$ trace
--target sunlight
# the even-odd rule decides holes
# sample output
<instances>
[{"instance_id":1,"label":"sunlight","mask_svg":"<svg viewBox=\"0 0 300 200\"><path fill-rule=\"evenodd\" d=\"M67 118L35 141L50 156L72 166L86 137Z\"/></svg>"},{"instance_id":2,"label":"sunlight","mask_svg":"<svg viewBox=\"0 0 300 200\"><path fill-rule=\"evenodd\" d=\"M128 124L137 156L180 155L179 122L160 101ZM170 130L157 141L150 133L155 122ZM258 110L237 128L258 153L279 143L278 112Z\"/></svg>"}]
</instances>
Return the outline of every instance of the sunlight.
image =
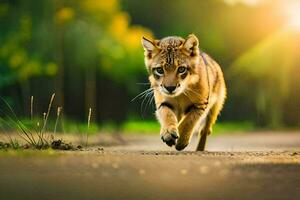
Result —
<instances>
[{"instance_id":1,"label":"sunlight","mask_svg":"<svg viewBox=\"0 0 300 200\"><path fill-rule=\"evenodd\" d=\"M235 5L239 3L240 3L250 6L255 6L262 2L262 0L224 0L224 2L230 5Z\"/></svg>"},{"instance_id":2,"label":"sunlight","mask_svg":"<svg viewBox=\"0 0 300 200\"><path fill-rule=\"evenodd\" d=\"M287 17L288 22L288 26L291 28L295 29L300 30L300 2L298 1L291 1L293 2L289 2L286 6L285 12Z\"/></svg>"}]
</instances>

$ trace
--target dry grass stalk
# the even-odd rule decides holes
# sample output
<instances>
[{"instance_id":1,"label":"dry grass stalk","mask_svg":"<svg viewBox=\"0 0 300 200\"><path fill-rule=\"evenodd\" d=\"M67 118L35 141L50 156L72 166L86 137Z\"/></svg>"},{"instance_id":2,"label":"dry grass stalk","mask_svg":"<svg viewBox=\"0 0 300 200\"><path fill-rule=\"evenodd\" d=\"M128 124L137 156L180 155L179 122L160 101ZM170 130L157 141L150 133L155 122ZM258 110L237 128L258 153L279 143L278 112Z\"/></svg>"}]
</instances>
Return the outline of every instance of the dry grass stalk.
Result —
<instances>
[{"instance_id":1,"label":"dry grass stalk","mask_svg":"<svg viewBox=\"0 0 300 200\"><path fill-rule=\"evenodd\" d=\"M93 109L89 108L88 121L88 130L90 126L91 116L92 110Z\"/></svg>"},{"instance_id":2,"label":"dry grass stalk","mask_svg":"<svg viewBox=\"0 0 300 200\"><path fill-rule=\"evenodd\" d=\"M55 93L52 94L52 95L49 103L47 112L45 116L44 123L42 130L42 134L44 132L46 124L47 124L47 122L49 115L52 105L53 101L55 97Z\"/></svg>"},{"instance_id":3,"label":"dry grass stalk","mask_svg":"<svg viewBox=\"0 0 300 200\"><path fill-rule=\"evenodd\" d=\"M54 129L54 135L56 133L57 127L61 113L62 109L62 107L58 107L57 110L57 116Z\"/></svg>"},{"instance_id":4,"label":"dry grass stalk","mask_svg":"<svg viewBox=\"0 0 300 200\"><path fill-rule=\"evenodd\" d=\"M48 119L52 105L55 97L55 93L53 93L50 99L50 101L48 107L47 113L44 113L44 119L43 126L39 134L38 135L40 139L39 144L40 146L44 146L44 144L48 144L46 137L45 139L44 136L45 128L47 124Z\"/></svg>"},{"instance_id":5,"label":"dry grass stalk","mask_svg":"<svg viewBox=\"0 0 300 200\"><path fill-rule=\"evenodd\" d=\"M31 96L30 105L30 111L31 121L33 118L33 108L34 98L35 97Z\"/></svg>"},{"instance_id":6,"label":"dry grass stalk","mask_svg":"<svg viewBox=\"0 0 300 200\"><path fill-rule=\"evenodd\" d=\"M93 109L89 108L88 119L87 129L86 138L86 148L88 144L88 141L89 131L91 118L92 110Z\"/></svg>"},{"instance_id":7,"label":"dry grass stalk","mask_svg":"<svg viewBox=\"0 0 300 200\"><path fill-rule=\"evenodd\" d=\"M45 124L46 118L46 113L44 111L43 116L43 126Z\"/></svg>"}]
</instances>

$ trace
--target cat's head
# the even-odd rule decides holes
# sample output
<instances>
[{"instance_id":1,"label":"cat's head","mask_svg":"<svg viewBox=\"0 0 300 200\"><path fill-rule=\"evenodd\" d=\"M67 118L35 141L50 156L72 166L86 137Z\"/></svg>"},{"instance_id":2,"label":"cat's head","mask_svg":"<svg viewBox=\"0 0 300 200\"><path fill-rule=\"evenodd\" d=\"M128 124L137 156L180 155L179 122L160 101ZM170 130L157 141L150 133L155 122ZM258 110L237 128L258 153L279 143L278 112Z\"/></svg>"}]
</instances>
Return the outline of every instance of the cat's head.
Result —
<instances>
[{"instance_id":1,"label":"cat's head","mask_svg":"<svg viewBox=\"0 0 300 200\"><path fill-rule=\"evenodd\" d=\"M190 83L197 81L198 77L197 73L195 68L198 63L200 54L199 47L198 48L199 43L197 37L192 34L185 39L175 36L167 37L160 40L150 40L143 37L142 40L142 44L145 51L145 61L146 67L148 71L149 77L150 82L152 87L158 89L163 95L168 96L177 96L184 92Z\"/></svg>"}]
</instances>

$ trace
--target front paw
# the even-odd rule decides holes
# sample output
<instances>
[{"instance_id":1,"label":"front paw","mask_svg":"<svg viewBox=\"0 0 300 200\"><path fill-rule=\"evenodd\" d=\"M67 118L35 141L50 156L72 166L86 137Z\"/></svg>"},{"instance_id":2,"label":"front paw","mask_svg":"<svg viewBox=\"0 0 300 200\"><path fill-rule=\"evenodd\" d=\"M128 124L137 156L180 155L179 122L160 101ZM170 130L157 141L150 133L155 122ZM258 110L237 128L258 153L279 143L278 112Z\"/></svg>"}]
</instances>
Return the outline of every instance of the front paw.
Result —
<instances>
[{"instance_id":1,"label":"front paw","mask_svg":"<svg viewBox=\"0 0 300 200\"><path fill-rule=\"evenodd\" d=\"M179 137L176 129L162 129L161 134L161 138L163 141L164 142L169 146L171 147L171 146L176 144L176 141L178 138Z\"/></svg>"},{"instance_id":2,"label":"front paw","mask_svg":"<svg viewBox=\"0 0 300 200\"><path fill-rule=\"evenodd\" d=\"M184 149L188 146L189 143L187 142L179 142L181 143L178 142L175 147L176 149L176 150L180 151Z\"/></svg>"},{"instance_id":3,"label":"front paw","mask_svg":"<svg viewBox=\"0 0 300 200\"><path fill-rule=\"evenodd\" d=\"M181 134L175 146L176 150L180 151L184 149L188 146L190 138L190 136L189 136L190 134Z\"/></svg>"}]
</instances>

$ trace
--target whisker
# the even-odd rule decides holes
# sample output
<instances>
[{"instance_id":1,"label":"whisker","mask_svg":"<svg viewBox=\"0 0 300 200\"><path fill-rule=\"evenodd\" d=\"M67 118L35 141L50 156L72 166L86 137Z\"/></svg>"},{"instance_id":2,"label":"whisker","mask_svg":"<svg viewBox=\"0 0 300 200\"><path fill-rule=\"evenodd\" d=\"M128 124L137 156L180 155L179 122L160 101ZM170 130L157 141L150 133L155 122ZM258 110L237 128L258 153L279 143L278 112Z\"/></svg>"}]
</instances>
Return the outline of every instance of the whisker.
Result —
<instances>
[{"instance_id":1,"label":"whisker","mask_svg":"<svg viewBox=\"0 0 300 200\"><path fill-rule=\"evenodd\" d=\"M150 85L150 83L135 83L138 85Z\"/></svg>"},{"instance_id":2,"label":"whisker","mask_svg":"<svg viewBox=\"0 0 300 200\"><path fill-rule=\"evenodd\" d=\"M155 109L155 104L154 95L154 91L152 97L150 101L150 105L154 103L154 107Z\"/></svg>"},{"instance_id":3,"label":"whisker","mask_svg":"<svg viewBox=\"0 0 300 200\"><path fill-rule=\"evenodd\" d=\"M149 106L151 106L152 103L154 107L153 106L154 110L156 108L155 103L155 101L154 90L158 90L157 89L155 86L153 89L152 96L150 100Z\"/></svg>"},{"instance_id":4,"label":"whisker","mask_svg":"<svg viewBox=\"0 0 300 200\"><path fill-rule=\"evenodd\" d=\"M147 89L136 96L131 100L132 103L135 99L139 98L142 98L146 93L154 89L150 88L148 89Z\"/></svg>"},{"instance_id":5,"label":"whisker","mask_svg":"<svg viewBox=\"0 0 300 200\"><path fill-rule=\"evenodd\" d=\"M151 106L152 103L154 99L154 91L158 89L156 87L152 87L150 88L149 88L143 91L132 99L131 102L132 102L137 99L142 99L142 102L140 106L140 112L142 116L142 118L145 112L149 106Z\"/></svg>"},{"instance_id":6,"label":"whisker","mask_svg":"<svg viewBox=\"0 0 300 200\"><path fill-rule=\"evenodd\" d=\"M152 91L150 91L145 94L147 95L144 95L144 98L141 104L141 108L140 111L143 117L143 112L144 114L143 110L144 104L147 99L149 95L149 93L150 95ZM144 112L146 108L147 107L145 107ZM146 103L146 105L147 105L147 104Z\"/></svg>"},{"instance_id":7,"label":"whisker","mask_svg":"<svg viewBox=\"0 0 300 200\"><path fill-rule=\"evenodd\" d=\"M146 104L145 109L147 109L148 107L148 110L151 105L151 100L154 95L154 94L153 90L149 95L148 100Z\"/></svg>"}]
</instances>

